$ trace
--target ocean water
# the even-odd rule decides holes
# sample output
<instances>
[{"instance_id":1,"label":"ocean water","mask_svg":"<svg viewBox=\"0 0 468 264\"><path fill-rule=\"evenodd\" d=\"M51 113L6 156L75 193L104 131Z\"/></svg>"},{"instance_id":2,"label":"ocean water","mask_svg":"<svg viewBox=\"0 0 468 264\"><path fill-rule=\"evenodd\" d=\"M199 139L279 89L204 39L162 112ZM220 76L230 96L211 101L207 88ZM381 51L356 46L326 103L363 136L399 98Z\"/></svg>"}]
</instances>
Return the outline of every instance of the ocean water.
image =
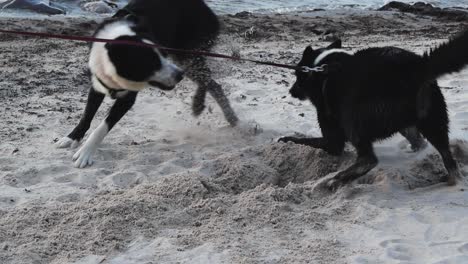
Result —
<instances>
[{"instance_id":1,"label":"ocean water","mask_svg":"<svg viewBox=\"0 0 468 264\"><path fill-rule=\"evenodd\" d=\"M266 13L278 12L282 13L285 12L305 10L312 10L318 8L329 9L346 8L369 9L375 9L380 7L390 1L386 0L316 0L206 0L207 3L215 10L219 13L231 13L231 14L243 11ZM425 1L439 7L459 7L468 8L468 0L431 0ZM414 3L419 1L399 0L401 2Z\"/></svg>"},{"instance_id":2,"label":"ocean water","mask_svg":"<svg viewBox=\"0 0 468 264\"><path fill-rule=\"evenodd\" d=\"M244 11L259 13L284 13L298 11L305 11L317 9L359 9L368 10L377 9L392 0L205 0L210 7L218 14L233 14ZM89 16L90 14L82 10L79 6L79 1L61 0L52 0L51 2L56 6L66 10L68 16ZM44 15L23 9L0 9L0 16L5 17L40 17ZM438 7L455 7L468 8L468 0L426 0L425 2L432 4ZM121 7L126 5L129 0L113 0ZM416 0L397 0L401 2L409 3L422 2ZM0 5L6 2L11 0L0 0ZM44 2L48 2L51 0L39 0Z\"/></svg>"}]
</instances>

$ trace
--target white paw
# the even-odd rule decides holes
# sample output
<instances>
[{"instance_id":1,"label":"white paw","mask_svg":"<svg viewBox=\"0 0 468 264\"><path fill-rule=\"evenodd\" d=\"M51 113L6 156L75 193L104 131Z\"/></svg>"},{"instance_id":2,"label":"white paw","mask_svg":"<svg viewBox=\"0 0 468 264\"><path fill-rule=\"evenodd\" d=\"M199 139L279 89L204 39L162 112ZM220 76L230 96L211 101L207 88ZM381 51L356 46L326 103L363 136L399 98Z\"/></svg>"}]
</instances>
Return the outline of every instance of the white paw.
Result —
<instances>
[{"instance_id":1,"label":"white paw","mask_svg":"<svg viewBox=\"0 0 468 264\"><path fill-rule=\"evenodd\" d=\"M272 140L275 142L283 142L287 136L283 136L275 138Z\"/></svg>"},{"instance_id":2,"label":"white paw","mask_svg":"<svg viewBox=\"0 0 468 264\"><path fill-rule=\"evenodd\" d=\"M88 147L86 145L82 147L73 155L74 166L78 168L84 168L93 164L92 156L96 148Z\"/></svg>"},{"instance_id":3,"label":"white paw","mask_svg":"<svg viewBox=\"0 0 468 264\"><path fill-rule=\"evenodd\" d=\"M55 145L58 148L69 148L74 149L78 147L80 143L80 141L71 139L72 138L67 137L63 137L63 138L56 142Z\"/></svg>"},{"instance_id":4,"label":"white paw","mask_svg":"<svg viewBox=\"0 0 468 264\"><path fill-rule=\"evenodd\" d=\"M406 153L412 153L416 152L412 149L412 145L408 143L409 144L405 144L401 146L402 151Z\"/></svg>"}]
</instances>

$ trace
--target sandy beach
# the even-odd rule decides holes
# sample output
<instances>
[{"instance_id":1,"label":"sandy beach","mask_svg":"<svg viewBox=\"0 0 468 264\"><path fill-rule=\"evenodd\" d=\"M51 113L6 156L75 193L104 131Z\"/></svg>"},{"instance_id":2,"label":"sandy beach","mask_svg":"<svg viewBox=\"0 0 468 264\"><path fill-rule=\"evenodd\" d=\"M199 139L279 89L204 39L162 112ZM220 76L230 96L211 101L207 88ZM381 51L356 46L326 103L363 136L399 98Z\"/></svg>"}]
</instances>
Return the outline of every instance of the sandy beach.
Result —
<instances>
[{"instance_id":1,"label":"sandy beach","mask_svg":"<svg viewBox=\"0 0 468 264\"><path fill-rule=\"evenodd\" d=\"M81 116L91 84L87 72L88 46L83 43L0 35L0 264L77 263L81 264L220 263L422 263L468 263L468 180L455 187L448 187L440 180L446 173L439 156L431 146L418 153L408 152L407 143L400 135L374 145L381 164L366 176L334 193L324 192L314 187L320 179L350 165L356 155L350 146L342 157L333 157L322 151L299 145L276 143L278 137L296 133L320 136L313 105L290 98L288 90L295 80L292 72L284 69L214 59L210 61L216 80L222 84L241 120L239 127L230 128L216 104L210 97L205 113L197 119L191 116L191 98L195 89L195 84L185 79L172 93L150 88L141 92L134 107L106 138L94 157L95 165L84 169L75 168L71 159L76 150L56 149L54 143L72 129ZM468 22L396 12L338 10L265 15L245 13L220 16L224 26L214 52L291 64L297 63L306 45L321 47L340 37L346 49L354 51L367 47L393 45L421 53L468 27ZM468 70L439 80L449 108L453 151L462 168L464 176L468 175L468 93ZM0 28L82 35L91 35L101 19L58 16L31 18L0 17ZM92 130L103 119L112 101L107 98L93 123Z\"/></svg>"}]
</instances>

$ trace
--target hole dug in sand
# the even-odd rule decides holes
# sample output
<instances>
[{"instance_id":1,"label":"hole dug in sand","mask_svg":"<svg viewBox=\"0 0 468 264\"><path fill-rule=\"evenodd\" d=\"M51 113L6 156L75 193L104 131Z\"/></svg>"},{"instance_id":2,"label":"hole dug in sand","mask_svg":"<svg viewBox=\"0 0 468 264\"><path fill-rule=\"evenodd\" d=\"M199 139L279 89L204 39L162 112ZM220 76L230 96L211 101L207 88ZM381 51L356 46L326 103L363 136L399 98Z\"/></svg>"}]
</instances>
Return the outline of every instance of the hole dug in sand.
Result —
<instances>
[{"instance_id":1,"label":"hole dug in sand","mask_svg":"<svg viewBox=\"0 0 468 264\"><path fill-rule=\"evenodd\" d=\"M328 174L344 168L352 162L351 155L346 154L341 157L334 157L321 150L294 144L275 143L270 145L245 149L236 154L223 157L204 165L202 169L213 184L225 192L237 194L253 189L262 184L269 184L277 186L284 187L291 183L303 183L307 181L312 181L320 179Z\"/></svg>"}]
</instances>

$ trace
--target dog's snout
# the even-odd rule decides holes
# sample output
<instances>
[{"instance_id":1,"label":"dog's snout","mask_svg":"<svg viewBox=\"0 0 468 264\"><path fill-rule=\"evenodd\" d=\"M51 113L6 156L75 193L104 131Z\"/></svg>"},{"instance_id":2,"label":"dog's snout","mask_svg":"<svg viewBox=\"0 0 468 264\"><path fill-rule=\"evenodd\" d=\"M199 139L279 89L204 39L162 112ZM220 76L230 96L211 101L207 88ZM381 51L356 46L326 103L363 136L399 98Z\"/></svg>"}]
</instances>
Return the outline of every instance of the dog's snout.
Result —
<instances>
[{"instance_id":1,"label":"dog's snout","mask_svg":"<svg viewBox=\"0 0 468 264\"><path fill-rule=\"evenodd\" d=\"M293 98L296 98L300 100L305 100L305 98L306 96L304 91L301 86L297 83L295 83L292 88L291 88L289 92Z\"/></svg>"},{"instance_id":2,"label":"dog's snout","mask_svg":"<svg viewBox=\"0 0 468 264\"><path fill-rule=\"evenodd\" d=\"M180 70L175 73L175 78L177 82L180 82L184 77L184 73L185 75L184 71Z\"/></svg>"},{"instance_id":3,"label":"dog's snout","mask_svg":"<svg viewBox=\"0 0 468 264\"><path fill-rule=\"evenodd\" d=\"M291 88L289 91L292 96L297 98L297 96L299 93L300 88L299 88L297 84L295 83Z\"/></svg>"}]
</instances>

